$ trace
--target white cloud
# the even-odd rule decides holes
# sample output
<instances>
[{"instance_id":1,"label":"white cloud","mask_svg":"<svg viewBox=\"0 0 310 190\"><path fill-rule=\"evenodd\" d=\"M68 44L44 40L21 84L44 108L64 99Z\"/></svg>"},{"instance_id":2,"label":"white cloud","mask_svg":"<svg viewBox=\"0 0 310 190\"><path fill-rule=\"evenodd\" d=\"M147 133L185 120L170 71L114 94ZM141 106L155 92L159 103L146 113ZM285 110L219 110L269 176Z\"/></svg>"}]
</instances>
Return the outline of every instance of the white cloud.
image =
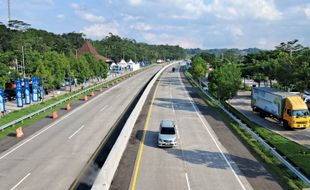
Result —
<instances>
[{"instance_id":1,"label":"white cloud","mask_svg":"<svg viewBox=\"0 0 310 190\"><path fill-rule=\"evenodd\" d=\"M127 21L138 20L142 18L139 16L135 16L121 13L121 17L122 17L124 21Z\"/></svg>"},{"instance_id":2,"label":"white cloud","mask_svg":"<svg viewBox=\"0 0 310 190\"><path fill-rule=\"evenodd\" d=\"M75 3L72 3L71 6L74 10L76 15L83 19L84 20L90 22L104 22L104 20L105 20L103 16L100 16L96 15L93 13L85 9L79 5Z\"/></svg>"},{"instance_id":3,"label":"white cloud","mask_svg":"<svg viewBox=\"0 0 310 190\"><path fill-rule=\"evenodd\" d=\"M129 3L134 6L140 5L142 2L142 0L129 0Z\"/></svg>"},{"instance_id":4,"label":"white cloud","mask_svg":"<svg viewBox=\"0 0 310 190\"><path fill-rule=\"evenodd\" d=\"M172 18L180 19L196 19L206 12L207 8L207 6L204 2L203 0L170 0L175 6L182 10L183 11L178 13L180 14L174 14L173 13Z\"/></svg>"},{"instance_id":5,"label":"white cloud","mask_svg":"<svg viewBox=\"0 0 310 190\"><path fill-rule=\"evenodd\" d=\"M197 47L201 48L203 47L200 41L195 39L193 39L186 37L174 36L167 34L160 34L148 33L144 33L143 36L145 40L149 43L154 44L165 44L174 45L178 45L184 48L197 48Z\"/></svg>"},{"instance_id":6,"label":"white cloud","mask_svg":"<svg viewBox=\"0 0 310 190\"><path fill-rule=\"evenodd\" d=\"M54 5L54 0L32 0L33 3L38 3L43 4Z\"/></svg>"},{"instance_id":7,"label":"white cloud","mask_svg":"<svg viewBox=\"0 0 310 190\"><path fill-rule=\"evenodd\" d=\"M114 33L112 34L118 35L119 34L118 27L116 23L107 23L103 24L103 23L101 24L96 24L86 27L85 27L80 31L83 33L89 38L96 39L101 39L108 35L110 33Z\"/></svg>"},{"instance_id":8,"label":"white cloud","mask_svg":"<svg viewBox=\"0 0 310 190\"><path fill-rule=\"evenodd\" d=\"M241 28L237 26L233 25L230 25L226 27L226 30L230 31L230 32L235 39L237 39L241 37L242 35L243 37L243 32Z\"/></svg>"},{"instance_id":9,"label":"white cloud","mask_svg":"<svg viewBox=\"0 0 310 190\"><path fill-rule=\"evenodd\" d=\"M135 23L131 25L130 26L131 29L142 31L148 31L152 29L153 27L150 25L145 23L139 22L140 23Z\"/></svg>"},{"instance_id":10,"label":"white cloud","mask_svg":"<svg viewBox=\"0 0 310 190\"><path fill-rule=\"evenodd\" d=\"M65 16L63 14L59 14L55 17L60 20L61 20L61 21L65 19Z\"/></svg>"},{"instance_id":11,"label":"white cloud","mask_svg":"<svg viewBox=\"0 0 310 190\"><path fill-rule=\"evenodd\" d=\"M307 18L310 19L310 7L308 7L304 9L304 12Z\"/></svg>"},{"instance_id":12,"label":"white cloud","mask_svg":"<svg viewBox=\"0 0 310 190\"><path fill-rule=\"evenodd\" d=\"M214 0L212 3L208 4L206 8L206 12L213 14L217 17L220 18L225 19L248 18L253 18L265 20L270 21L279 20L282 18L282 14L277 8L273 0L250 0L252 1L246 0Z\"/></svg>"},{"instance_id":13,"label":"white cloud","mask_svg":"<svg viewBox=\"0 0 310 190\"><path fill-rule=\"evenodd\" d=\"M163 13L170 16L171 14L170 18L179 19L197 19L203 16L207 17L211 15L221 19L230 20L243 18L246 19L251 18L265 20L270 21L279 20L282 18L282 14L277 8L273 0L219 0L215 0L209 1L199 0L157 0L157 3L165 3L169 6L174 7L180 10L178 13Z\"/></svg>"}]
</instances>

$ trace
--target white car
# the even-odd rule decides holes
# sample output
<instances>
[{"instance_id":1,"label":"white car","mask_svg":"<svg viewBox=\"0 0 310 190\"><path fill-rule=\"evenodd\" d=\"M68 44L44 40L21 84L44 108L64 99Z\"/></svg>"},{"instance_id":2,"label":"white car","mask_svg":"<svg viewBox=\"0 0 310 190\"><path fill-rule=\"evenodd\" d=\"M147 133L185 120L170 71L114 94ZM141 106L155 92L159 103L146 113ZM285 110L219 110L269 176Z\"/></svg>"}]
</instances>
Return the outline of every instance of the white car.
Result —
<instances>
[{"instance_id":1,"label":"white car","mask_svg":"<svg viewBox=\"0 0 310 190\"><path fill-rule=\"evenodd\" d=\"M160 124L160 127L158 137L158 146L161 147L172 147L177 145L177 141L176 128L174 121L170 120L162 120Z\"/></svg>"}]
</instances>

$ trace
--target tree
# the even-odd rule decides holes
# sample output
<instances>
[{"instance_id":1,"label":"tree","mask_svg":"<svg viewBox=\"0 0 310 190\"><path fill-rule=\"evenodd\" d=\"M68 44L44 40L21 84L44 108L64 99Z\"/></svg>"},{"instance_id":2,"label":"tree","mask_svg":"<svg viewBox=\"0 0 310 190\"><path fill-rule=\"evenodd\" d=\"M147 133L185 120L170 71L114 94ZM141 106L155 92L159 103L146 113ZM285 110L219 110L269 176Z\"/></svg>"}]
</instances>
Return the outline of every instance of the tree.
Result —
<instances>
[{"instance_id":1,"label":"tree","mask_svg":"<svg viewBox=\"0 0 310 190\"><path fill-rule=\"evenodd\" d=\"M280 43L280 45L276 46L276 49L282 51L286 52L290 54L291 57L293 52L304 50L303 49L305 48L300 44L297 42L300 40L296 39L293 39L295 40L288 41L287 43L283 42Z\"/></svg>"},{"instance_id":2,"label":"tree","mask_svg":"<svg viewBox=\"0 0 310 190\"><path fill-rule=\"evenodd\" d=\"M239 68L234 64L228 64L221 67L216 68L213 72L211 72L208 78L209 82L209 88L213 94L221 100L226 100L231 98L236 95L241 83L241 73L240 68Z\"/></svg>"},{"instance_id":3,"label":"tree","mask_svg":"<svg viewBox=\"0 0 310 190\"><path fill-rule=\"evenodd\" d=\"M4 87L5 83L9 80L9 68L4 64L0 62L0 87Z\"/></svg>"},{"instance_id":4,"label":"tree","mask_svg":"<svg viewBox=\"0 0 310 190\"><path fill-rule=\"evenodd\" d=\"M202 76L203 78L206 74L208 68L208 64L199 56L196 56L192 58L192 65L189 71L192 75L196 81L199 81Z\"/></svg>"}]
</instances>

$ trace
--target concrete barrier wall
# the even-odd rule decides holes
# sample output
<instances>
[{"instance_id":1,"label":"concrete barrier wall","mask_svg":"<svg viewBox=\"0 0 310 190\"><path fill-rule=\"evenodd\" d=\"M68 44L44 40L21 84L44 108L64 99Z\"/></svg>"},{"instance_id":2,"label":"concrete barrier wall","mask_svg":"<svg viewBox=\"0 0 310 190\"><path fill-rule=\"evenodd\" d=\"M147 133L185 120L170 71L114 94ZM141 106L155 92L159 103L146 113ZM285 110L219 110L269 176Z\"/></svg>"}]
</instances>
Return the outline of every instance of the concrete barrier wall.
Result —
<instances>
[{"instance_id":1,"label":"concrete barrier wall","mask_svg":"<svg viewBox=\"0 0 310 190\"><path fill-rule=\"evenodd\" d=\"M113 146L111 151L106 160L92 187L92 190L107 190L109 189L115 173L119 164L120 161L125 150L133 129L133 128L138 117L146 100L149 93L154 84L164 70L172 64L169 64L160 70L151 81L146 88L128 119L123 128L117 140Z\"/></svg>"}]
</instances>

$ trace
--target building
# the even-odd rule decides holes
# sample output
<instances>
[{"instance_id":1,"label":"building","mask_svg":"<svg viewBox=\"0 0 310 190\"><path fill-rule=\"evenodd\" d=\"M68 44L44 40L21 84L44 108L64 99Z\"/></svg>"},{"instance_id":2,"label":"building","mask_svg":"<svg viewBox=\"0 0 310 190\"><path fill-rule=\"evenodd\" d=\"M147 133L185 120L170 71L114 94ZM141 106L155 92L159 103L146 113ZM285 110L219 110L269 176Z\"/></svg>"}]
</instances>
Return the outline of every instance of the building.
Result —
<instances>
[{"instance_id":1,"label":"building","mask_svg":"<svg viewBox=\"0 0 310 190\"><path fill-rule=\"evenodd\" d=\"M111 63L112 65L112 60L103 56L99 54L95 48L91 43L90 41L85 41L85 42L79 50L78 49L77 56L80 56L84 54L90 54L94 56L97 60L101 60L110 65Z\"/></svg>"}]
</instances>

